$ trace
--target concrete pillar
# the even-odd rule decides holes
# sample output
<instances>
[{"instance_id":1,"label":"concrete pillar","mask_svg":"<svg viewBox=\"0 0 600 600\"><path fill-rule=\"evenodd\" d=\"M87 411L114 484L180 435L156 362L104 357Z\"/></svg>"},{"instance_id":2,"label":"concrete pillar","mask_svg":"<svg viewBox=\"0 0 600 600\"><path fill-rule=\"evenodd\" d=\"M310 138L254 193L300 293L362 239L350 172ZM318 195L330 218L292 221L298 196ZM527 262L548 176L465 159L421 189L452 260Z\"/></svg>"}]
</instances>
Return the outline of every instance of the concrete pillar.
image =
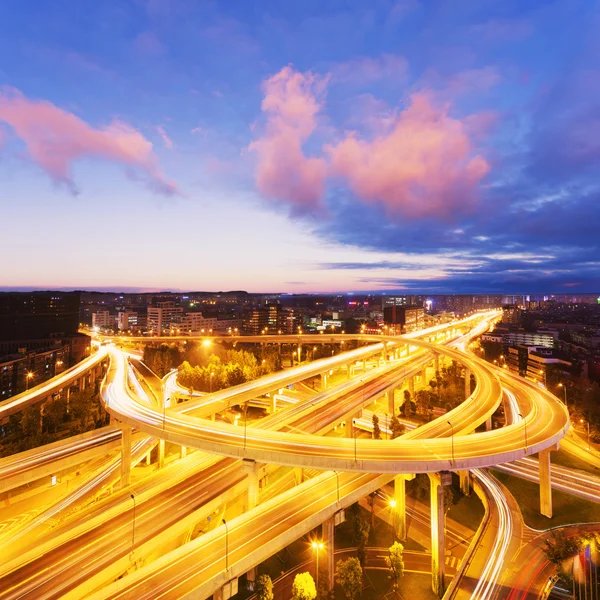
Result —
<instances>
[{"instance_id":1,"label":"concrete pillar","mask_svg":"<svg viewBox=\"0 0 600 600\"><path fill-rule=\"evenodd\" d=\"M255 567L246 573L246 575L247 583L250 590L254 591L255 587L256 578L257 572L257 568Z\"/></svg>"},{"instance_id":2,"label":"concrete pillar","mask_svg":"<svg viewBox=\"0 0 600 600\"><path fill-rule=\"evenodd\" d=\"M447 472L429 473L430 483L431 532L432 572L432 590L441 598L444 592L445 558L445 524L444 501L444 485L451 485L451 473Z\"/></svg>"},{"instance_id":3,"label":"concrete pillar","mask_svg":"<svg viewBox=\"0 0 600 600\"><path fill-rule=\"evenodd\" d=\"M541 514L551 519L553 514L552 500L551 477L551 466L550 455L551 449L543 450L538 453L539 463L539 475L540 497L540 510Z\"/></svg>"},{"instance_id":4,"label":"concrete pillar","mask_svg":"<svg viewBox=\"0 0 600 600\"><path fill-rule=\"evenodd\" d=\"M461 491L464 495L469 496L470 494L470 474L469 470L460 470L458 472L460 480L460 487Z\"/></svg>"},{"instance_id":5,"label":"concrete pillar","mask_svg":"<svg viewBox=\"0 0 600 600\"><path fill-rule=\"evenodd\" d=\"M180 456L181 458L185 458L187 455L187 447L182 445L180 449Z\"/></svg>"},{"instance_id":6,"label":"concrete pillar","mask_svg":"<svg viewBox=\"0 0 600 600\"><path fill-rule=\"evenodd\" d=\"M421 382L424 384L428 383L427 382L427 368L425 367L423 367L423 369L421 373Z\"/></svg>"},{"instance_id":7,"label":"concrete pillar","mask_svg":"<svg viewBox=\"0 0 600 600\"><path fill-rule=\"evenodd\" d=\"M132 428L126 425L122 425L121 428L122 435L121 452L121 488L127 487L130 483L131 461L131 448Z\"/></svg>"},{"instance_id":8,"label":"concrete pillar","mask_svg":"<svg viewBox=\"0 0 600 600\"><path fill-rule=\"evenodd\" d=\"M354 434L353 429L353 427L352 418L347 418L345 422L345 437L352 438Z\"/></svg>"},{"instance_id":9,"label":"concrete pillar","mask_svg":"<svg viewBox=\"0 0 600 600\"><path fill-rule=\"evenodd\" d=\"M243 462L243 469L247 476L248 491L247 496L246 510L251 510L256 507L258 503L259 487L259 480L258 475L259 467L256 461L244 459Z\"/></svg>"},{"instance_id":10,"label":"concrete pillar","mask_svg":"<svg viewBox=\"0 0 600 600\"><path fill-rule=\"evenodd\" d=\"M270 393L270 404L269 408L270 414L274 414L276 412L277 400L276 402L275 392Z\"/></svg>"},{"instance_id":11,"label":"concrete pillar","mask_svg":"<svg viewBox=\"0 0 600 600\"><path fill-rule=\"evenodd\" d=\"M381 357L385 363L388 359L387 350L387 343L384 343L384 348L383 346L382 353Z\"/></svg>"},{"instance_id":12,"label":"concrete pillar","mask_svg":"<svg viewBox=\"0 0 600 600\"><path fill-rule=\"evenodd\" d=\"M485 430L487 431L491 431L492 429L492 417L491 414L485 422Z\"/></svg>"},{"instance_id":13,"label":"concrete pillar","mask_svg":"<svg viewBox=\"0 0 600 600\"><path fill-rule=\"evenodd\" d=\"M414 397L415 390L414 383L414 376L413 376L408 379L408 389L411 396L411 401Z\"/></svg>"},{"instance_id":14,"label":"concrete pillar","mask_svg":"<svg viewBox=\"0 0 600 600\"><path fill-rule=\"evenodd\" d=\"M328 378L327 373L321 373L321 390L327 390L327 388Z\"/></svg>"},{"instance_id":15,"label":"concrete pillar","mask_svg":"<svg viewBox=\"0 0 600 600\"><path fill-rule=\"evenodd\" d=\"M395 392L394 388L392 388L388 390L387 389L386 396L387 394L388 412L389 414L394 415L395 413L395 404L394 400L395 396Z\"/></svg>"},{"instance_id":16,"label":"concrete pillar","mask_svg":"<svg viewBox=\"0 0 600 600\"><path fill-rule=\"evenodd\" d=\"M467 367L465 370L465 384L464 382L465 388L465 399L469 397L471 393L470 386L470 377L471 373L469 369Z\"/></svg>"},{"instance_id":17,"label":"concrete pillar","mask_svg":"<svg viewBox=\"0 0 600 600\"><path fill-rule=\"evenodd\" d=\"M79 380L79 390L82 391L85 389L85 376L82 376Z\"/></svg>"},{"instance_id":18,"label":"concrete pillar","mask_svg":"<svg viewBox=\"0 0 600 600\"><path fill-rule=\"evenodd\" d=\"M406 501L406 481L411 480L416 476L413 474L401 474L394 477L394 498L396 506L392 509L395 511L394 517L395 521L394 526L398 539L402 541L406 540L407 534Z\"/></svg>"},{"instance_id":19,"label":"concrete pillar","mask_svg":"<svg viewBox=\"0 0 600 600\"><path fill-rule=\"evenodd\" d=\"M293 471L294 475L295 485L298 485L302 483L304 479L303 470L303 468L299 467L294 467Z\"/></svg>"},{"instance_id":20,"label":"concrete pillar","mask_svg":"<svg viewBox=\"0 0 600 600\"><path fill-rule=\"evenodd\" d=\"M331 592L334 588L334 575L335 569L334 562L335 540L335 529L334 516L323 523L322 528L322 535L325 548L327 564L327 589Z\"/></svg>"},{"instance_id":21,"label":"concrete pillar","mask_svg":"<svg viewBox=\"0 0 600 600\"><path fill-rule=\"evenodd\" d=\"M158 464L159 468L163 468L164 467L165 455L165 440L161 439L159 440L158 449Z\"/></svg>"},{"instance_id":22,"label":"concrete pillar","mask_svg":"<svg viewBox=\"0 0 600 600\"><path fill-rule=\"evenodd\" d=\"M151 463L151 450L146 453L145 458L146 465L149 466Z\"/></svg>"},{"instance_id":23,"label":"concrete pillar","mask_svg":"<svg viewBox=\"0 0 600 600\"><path fill-rule=\"evenodd\" d=\"M353 370L353 363L349 363L346 365L347 375L347 379L350 380L353 374L352 372Z\"/></svg>"},{"instance_id":24,"label":"concrete pillar","mask_svg":"<svg viewBox=\"0 0 600 600\"><path fill-rule=\"evenodd\" d=\"M435 353L434 356L434 364L435 372L436 374L440 372L440 358L439 354Z\"/></svg>"}]
</instances>

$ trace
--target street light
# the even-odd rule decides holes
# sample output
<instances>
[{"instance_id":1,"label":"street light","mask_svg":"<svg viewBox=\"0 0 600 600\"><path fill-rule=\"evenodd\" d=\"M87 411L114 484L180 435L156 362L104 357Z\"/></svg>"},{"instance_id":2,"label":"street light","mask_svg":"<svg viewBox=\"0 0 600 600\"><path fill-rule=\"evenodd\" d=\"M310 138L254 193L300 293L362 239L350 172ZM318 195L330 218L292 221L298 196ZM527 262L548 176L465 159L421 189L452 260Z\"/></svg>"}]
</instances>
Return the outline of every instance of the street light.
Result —
<instances>
[{"instance_id":1,"label":"street light","mask_svg":"<svg viewBox=\"0 0 600 600\"><path fill-rule=\"evenodd\" d=\"M30 371L28 371L26 375L26 390L28 390L30 381L33 378L34 374L34 373Z\"/></svg>"},{"instance_id":2,"label":"street light","mask_svg":"<svg viewBox=\"0 0 600 600\"><path fill-rule=\"evenodd\" d=\"M355 429L356 427L356 420L352 418L352 423L353 427L352 428L354 440L354 456L355 464L357 461L357 438Z\"/></svg>"},{"instance_id":3,"label":"street light","mask_svg":"<svg viewBox=\"0 0 600 600\"><path fill-rule=\"evenodd\" d=\"M312 548L316 550L316 586L317 592L318 594L319 584L319 550L323 548L324 544L321 542L312 541Z\"/></svg>"},{"instance_id":4,"label":"street light","mask_svg":"<svg viewBox=\"0 0 600 600\"><path fill-rule=\"evenodd\" d=\"M135 542L135 534L136 512L136 502L135 495L131 492L130 496L133 501L133 510L132 531L132 553L134 552Z\"/></svg>"},{"instance_id":5,"label":"street light","mask_svg":"<svg viewBox=\"0 0 600 600\"><path fill-rule=\"evenodd\" d=\"M454 430L453 426L450 421L447 421L448 424L451 428L451 438L452 458L452 465L454 465Z\"/></svg>"},{"instance_id":6,"label":"street light","mask_svg":"<svg viewBox=\"0 0 600 600\"><path fill-rule=\"evenodd\" d=\"M522 419L524 423L525 433L525 450L526 452L528 448L527 429L527 424L525 419L521 413L518 413L518 416Z\"/></svg>"},{"instance_id":7,"label":"street light","mask_svg":"<svg viewBox=\"0 0 600 600\"><path fill-rule=\"evenodd\" d=\"M561 382L562 383L558 383L558 387L559 387L563 388L564 394L564 400L565 406L568 410L567 395L567 390L566 385L565 385Z\"/></svg>"},{"instance_id":8,"label":"street light","mask_svg":"<svg viewBox=\"0 0 600 600\"><path fill-rule=\"evenodd\" d=\"M223 517L222 522L225 527L226 531L225 542L226 542L225 546L226 552L226 571L230 570L229 569L229 561L228 554L229 550L228 543L228 525L225 519Z\"/></svg>"},{"instance_id":9,"label":"street light","mask_svg":"<svg viewBox=\"0 0 600 600\"><path fill-rule=\"evenodd\" d=\"M582 417L582 419L580 419L580 423L582 423L586 422L587 426L587 447L588 451L591 449L590 444L590 426L589 421L585 421Z\"/></svg>"}]
</instances>

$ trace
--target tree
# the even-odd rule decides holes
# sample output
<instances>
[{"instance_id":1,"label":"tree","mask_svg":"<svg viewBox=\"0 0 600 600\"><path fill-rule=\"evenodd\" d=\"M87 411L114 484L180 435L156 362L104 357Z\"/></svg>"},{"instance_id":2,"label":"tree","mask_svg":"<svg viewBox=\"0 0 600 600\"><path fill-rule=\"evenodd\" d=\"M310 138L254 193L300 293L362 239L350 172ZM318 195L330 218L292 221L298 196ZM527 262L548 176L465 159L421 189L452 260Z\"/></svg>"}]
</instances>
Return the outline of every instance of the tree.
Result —
<instances>
[{"instance_id":1,"label":"tree","mask_svg":"<svg viewBox=\"0 0 600 600\"><path fill-rule=\"evenodd\" d=\"M316 590L315 583L310 573L306 572L302 573L298 573L295 577L292 587L292 600L314 600L316 597Z\"/></svg>"},{"instance_id":2,"label":"tree","mask_svg":"<svg viewBox=\"0 0 600 600\"><path fill-rule=\"evenodd\" d=\"M377 439L377 440L381 439L381 432L379 424L379 417L374 412L372 417L373 429L373 439Z\"/></svg>"},{"instance_id":3,"label":"tree","mask_svg":"<svg viewBox=\"0 0 600 600\"><path fill-rule=\"evenodd\" d=\"M580 551L582 544L581 540L576 537L568 537L563 529L553 530L550 536L545 542L544 552L548 560L552 563L560 567L564 560L573 556Z\"/></svg>"},{"instance_id":4,"label":"tree","mask_svg":"<svg viewBox=\"0 0 600 600\"><path fill-rule=\"evenodd\" d=\"M454 493L450 486L444 486L444 513L447 514L454 504L455 500Z\"/></svg>"},{"instance_id":5,"label":"tree","mask_svg":"<svg viewBox=\"0 0 600 600\"><path fill-rule=\"evenodd\" d=\"M393 415L390 420L391 439L395 439L400 436L404 433L406 429L405 425L401 423L395 415Z\"/></svg>"},{"instance_id":6,"label":"tree","mask_svg":"<svg viewBox=\"0 0 600 600\"><path fill-rule=\"evenodd\" d=\"M392 580L394 592L395 590L396 592L400 578L404 575L403 553L404 547L401 543L395 542L388 550L388 555L385 559L386 564L390 570L390 579Z\"/></svg>"},{"instance_id":7,"label":"tree","mask_svg":"<svg viewBox=\"0 0 600 600\"><path fill-rule=\"evenodd\" d=\"M346 512L347 520L351 530L352 541L357 547L357 554L360 564L364 565L366 561L366 552L370 531L370 526L369 521L362 516L359 504L355 502Z\"/></svg>"},{"instance_id":8,"label":"tree","mask_svg":"<svg viewBox=\"0 0 600 600\"><path fill-rule=\"evenodd\" d=\"M362 589L363 573L362 566L357 558L352 557L345 560L338 561L336 565L335 578L337 583L341 586L345 596L350 600L354 600L360 593Z\"/></svg>"},{"instance_id":9,"label":"tree","mask_svg":"<svg viewBox=\"0 0 600 600\"><path fill-rule=\"evenodd\" d=\"M271 579L269 575L263 574L258 577L256 583L256 600L273 600L274 596L273 591L273 584Z\"/></svg>"},{"instance_id":10,"label":"tree","mask_svg":"<svg viewBox=\"0 0 600 600\"><path fill-rule=\"evenodd\" d=\"M404 396L404 404L411 402L411 394L409 390L404 390L403 394Z\"/></svg>"},{"instance_id":11,"label":"tree","mask_svg":"<svg viewBox=\"0 0 600 600\"><path fill-rule=\"evenodd\" d=\"M430 407L430 393L426 390L420 390L415 393L417 408L418 412L422 414L422 415L426 415Z\"/></svg>"}]
</instances>

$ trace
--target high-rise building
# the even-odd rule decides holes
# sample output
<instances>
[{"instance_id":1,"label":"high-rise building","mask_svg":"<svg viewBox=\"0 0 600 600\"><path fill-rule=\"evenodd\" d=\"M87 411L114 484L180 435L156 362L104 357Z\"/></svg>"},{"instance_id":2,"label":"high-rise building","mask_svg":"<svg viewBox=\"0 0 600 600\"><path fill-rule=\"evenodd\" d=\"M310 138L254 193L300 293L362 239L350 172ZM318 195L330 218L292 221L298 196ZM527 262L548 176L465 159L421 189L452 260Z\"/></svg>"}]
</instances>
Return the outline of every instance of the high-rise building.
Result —
<instances>
[{"instance_id":1,"label":"high-rise building","mask_svg":"<svg viewBox=\"0 0 600 600\"><path fill-rule=\"evenodd\" d=\"M425 314L423 306L396 306L388 306L384 307L384 323L389 326L398 334L408 333L423 328Z\"/></svg>"},{"instance_id":2,"label":"high-rise building","mask_svg":"<svg viewBox=\"0 0 600 600\"><path fill-rule=\"evenodd\" d=\"M133 331L139 329L138 320L138 313L131 311L120 311L117 315L117 326L120 331Z\"/></svg>"},{"instance_id":3,"label":"high-rise building","mask_svg":"<svg viewBox=\"0 0 600 600\"><path fill-rule=\"evenodd\" d=\"M173 301L161 301L152 306L148 306L147 315L147 328L149 332L158 335L170 332L171 324L175 324L180 320L183 313L183 308L179 306Z\"/></svg>"},{"instance_id":4,"label":"high-rise building","mask_svg":"<svg viewBox=\"0 0 600 600\"><path fill-rule=\"evenodd\" d=\"M92 326L99 329L106 328L114 328L117 322L116 316L110 313L109 309L99 309L98 311L92 314Z\"/></svg>"}]
</instances>

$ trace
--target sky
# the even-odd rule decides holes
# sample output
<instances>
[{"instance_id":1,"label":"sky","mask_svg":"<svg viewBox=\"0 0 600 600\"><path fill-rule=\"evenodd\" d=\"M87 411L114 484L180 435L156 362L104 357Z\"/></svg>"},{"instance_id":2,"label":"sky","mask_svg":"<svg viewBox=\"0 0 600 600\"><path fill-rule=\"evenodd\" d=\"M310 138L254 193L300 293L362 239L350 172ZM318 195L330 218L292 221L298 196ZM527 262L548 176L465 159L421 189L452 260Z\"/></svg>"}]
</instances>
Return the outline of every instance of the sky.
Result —
<instances>
[{"instance_id":1,"label":"sky","mask_svg":"<svg viewBox=\"0 0 600 600\"><path fill-rule=\"evenodd\" d=\"M282 1L114 0L2 0L0 10L0 288L59 288L133 290L245 290L257 292L397 291L437 293L575 293L600 291L600 4L594 0L324 0Z\"/></svg>"}]
</instances>

